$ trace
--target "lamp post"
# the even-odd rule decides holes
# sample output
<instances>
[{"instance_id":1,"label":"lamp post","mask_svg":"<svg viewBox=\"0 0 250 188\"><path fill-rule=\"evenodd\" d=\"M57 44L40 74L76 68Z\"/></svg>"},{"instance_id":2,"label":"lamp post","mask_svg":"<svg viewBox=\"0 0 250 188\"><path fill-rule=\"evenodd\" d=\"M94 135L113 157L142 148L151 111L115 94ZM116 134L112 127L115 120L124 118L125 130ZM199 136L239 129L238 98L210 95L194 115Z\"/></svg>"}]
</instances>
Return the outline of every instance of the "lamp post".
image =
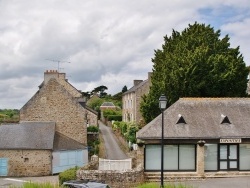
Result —
<instances>
[{"instance_id":1,"label":"lamp post","mask_svg":"<svg viewBox=\"0 0 250 188\"><path fill-rule=\"evenodd\" d=\"M166 96L162 94L159 99L159 107L162 113L162 127L161 142L161 183L160 188L163 188L164 187L163 176L164 160L164 150L163 152L164 147L163 143L164 135L164 111L166 108L167 100Z\"/></svg>"}]
</instances>

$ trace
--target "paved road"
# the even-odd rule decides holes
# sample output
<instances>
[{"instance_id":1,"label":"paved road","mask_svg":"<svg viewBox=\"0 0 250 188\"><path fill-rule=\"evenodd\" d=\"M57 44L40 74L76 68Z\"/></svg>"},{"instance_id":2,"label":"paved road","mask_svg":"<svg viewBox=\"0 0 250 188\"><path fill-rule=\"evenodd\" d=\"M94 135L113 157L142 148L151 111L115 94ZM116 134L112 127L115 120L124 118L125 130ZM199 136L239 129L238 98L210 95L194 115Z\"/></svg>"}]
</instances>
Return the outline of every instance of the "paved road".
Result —
<instances>
[{"instance_id":1,"label":"paved road","mask_svg":"<svg viewBox=\"0 0 250 188\"><path fill-rule=\"evenodd\" d=\"M126 159L128 158L125 153L121 150L113 133L111 128L105 125L100 121L99 122L99 128L102 135L105 143L106 153L106 158L109 159L117 160Z\"/></svg>"},{"instance_id":2,"label":"paved road","mask_svg":"<svg viewBox=\"0 0 250 188\"><path fill-rule=\"evenodd\" d=\"M196 180L183 182L184 185L189 185L193 187L191 188L250 188L250 177L231 177L229 178L215 178L200 180Z\"/></svg>"}]
</instances>

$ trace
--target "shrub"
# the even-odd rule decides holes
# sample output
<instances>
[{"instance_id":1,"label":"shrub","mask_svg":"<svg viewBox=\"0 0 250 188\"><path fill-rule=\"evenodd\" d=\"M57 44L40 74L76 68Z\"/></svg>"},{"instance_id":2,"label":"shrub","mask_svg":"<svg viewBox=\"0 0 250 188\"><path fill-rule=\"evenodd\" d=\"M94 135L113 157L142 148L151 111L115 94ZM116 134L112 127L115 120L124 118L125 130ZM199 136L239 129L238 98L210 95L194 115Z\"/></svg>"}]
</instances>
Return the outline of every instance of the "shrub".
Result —
<instances>
[{"instance_id":1,"label":"shrub","mask_svg":"<svg viewBox=\"0 0 250 188\"><path fill-rule=\"evenodd\" d=\"M88 127L87 128L87 132L98 132L99 130L100 129L96 126L90 126Z\"/></svg>"},{"instance_id":2,"label":"shrub","mask_svg":"<svg viewBox=\"0 0 250 188\"><path fill-rule=\"evenodd\" d=\"M74 167L72 168L71 168L67 170L66 170L63 172L59 173L59 184L62 185L64 181L65 182L71 180L76 180L76 173L79 168L78 167Z\"/></svg>"},{"instance_id":3,"label":"shrub","mask_svg":"<svg viewBox=\"0 0 250 188\"><path fill-rule=\"evenodd\" d=\"M111 120L118 121L122 121L122 116L120 115L108 115L107 118L108 121L113 121Z\"/></svg>"}]
</instances>

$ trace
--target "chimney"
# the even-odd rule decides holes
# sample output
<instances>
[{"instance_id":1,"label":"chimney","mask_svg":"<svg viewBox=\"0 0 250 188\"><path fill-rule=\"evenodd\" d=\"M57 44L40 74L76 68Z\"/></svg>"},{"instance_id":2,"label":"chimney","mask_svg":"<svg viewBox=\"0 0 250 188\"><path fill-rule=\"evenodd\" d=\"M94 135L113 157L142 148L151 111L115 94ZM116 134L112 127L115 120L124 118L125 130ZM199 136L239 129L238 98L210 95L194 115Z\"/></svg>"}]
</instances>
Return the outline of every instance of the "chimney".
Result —
<instances>
[{"instance_id":1,"label":"chimney","mask_svg":"<svg viewBox=\"0 0 250 188\"><path fill-rule=\"evenodd\" d=\"M142 82L144 81L142 80L134 80L134 86L136 86Z\"/></svg>"},{"instance_id":2,"label":"chimney","mask_svg":"<svg viewBox=\"0 0 250 188\"><path fill-rule=\"evenodd\" d=\"M56 70L46 70L44 73L44 84L48 84L46 83L52 78L58 79L61 80L65 80L65 73L60 73Z\"/></svg>"}]
</instances>

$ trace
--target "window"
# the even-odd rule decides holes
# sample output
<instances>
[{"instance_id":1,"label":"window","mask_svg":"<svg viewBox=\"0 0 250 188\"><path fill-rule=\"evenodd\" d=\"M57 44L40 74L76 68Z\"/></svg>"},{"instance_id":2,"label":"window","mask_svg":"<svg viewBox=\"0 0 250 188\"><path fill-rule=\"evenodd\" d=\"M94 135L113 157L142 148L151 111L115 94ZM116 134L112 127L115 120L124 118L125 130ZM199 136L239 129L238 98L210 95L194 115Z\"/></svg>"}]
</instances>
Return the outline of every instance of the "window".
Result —
<instances>
[{"instance_id":1,"label":"window","mask_svg":"<svg viewBox=\"0 0 250 188\"><path fill-rule=\"evenodd\" d=\"M164 145L164 170L167 171L193 171L195 170L196 152L195 145ZM157 171L160 170L161 162L161 146L159 145L146 145L145 152L145 170L153 170Z\"/></svg>"},{"instance_id":2,"label":"window","mask_svg":"<svg viewBox=\"0 0 250 188\"><path fill-rule=\"evenodd\" d=\"M250 154L250 144L240 144L240 161L239 159L240 163L240 170L250 170L250 156L249 158Z\"/></svg>"},{"instance_id":3,"label":"window","mask_svg":"<svg viewBox=\"0 0 250 188\"><path fill-rule=\"evenodd\" d=\"M218 149L217 144L205 144L205 170L208 171L212 171L217 170L217 164L218 158L217 160L218 153Z\"/></svg>"}]
</instances>

